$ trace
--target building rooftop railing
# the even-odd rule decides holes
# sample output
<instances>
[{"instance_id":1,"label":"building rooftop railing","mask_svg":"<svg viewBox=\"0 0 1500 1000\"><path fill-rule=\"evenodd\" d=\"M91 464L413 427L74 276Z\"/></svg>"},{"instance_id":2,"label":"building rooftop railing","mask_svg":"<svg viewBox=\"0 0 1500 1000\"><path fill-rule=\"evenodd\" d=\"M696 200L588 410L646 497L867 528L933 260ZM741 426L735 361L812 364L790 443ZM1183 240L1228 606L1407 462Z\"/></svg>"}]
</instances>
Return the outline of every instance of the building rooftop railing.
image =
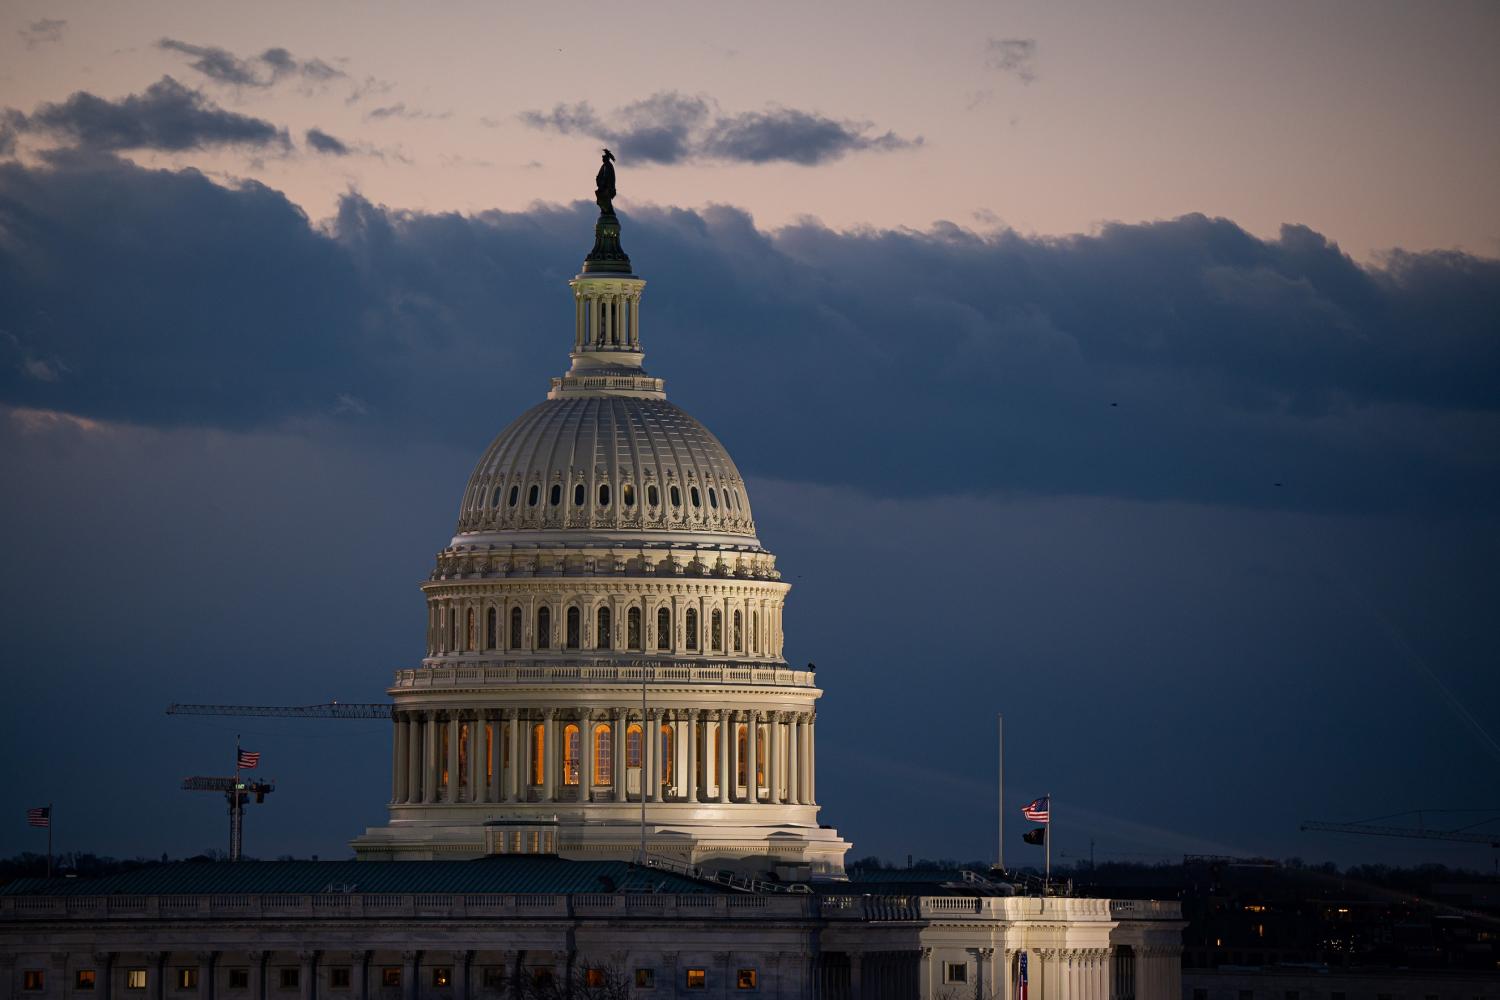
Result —
<instances>
[{"instance_id":1,"label":"building rooftop railing","mask_svg":"<svg viewBox=\"0 0 1500 1000\"><path fill-rule=\"evenodd\" d=\"M418 690L478 685L484 686L559 681L574 684L641 684L643 669L648 684L679 683L728 683L808 687L817 686L814 671L791 669L785 666L757 665L732 661L683 664L642 665L603 661L593 662L546 663L501 660L471 665L428 667L396 670L393 688Z\"/></svg>"}]
</instances>

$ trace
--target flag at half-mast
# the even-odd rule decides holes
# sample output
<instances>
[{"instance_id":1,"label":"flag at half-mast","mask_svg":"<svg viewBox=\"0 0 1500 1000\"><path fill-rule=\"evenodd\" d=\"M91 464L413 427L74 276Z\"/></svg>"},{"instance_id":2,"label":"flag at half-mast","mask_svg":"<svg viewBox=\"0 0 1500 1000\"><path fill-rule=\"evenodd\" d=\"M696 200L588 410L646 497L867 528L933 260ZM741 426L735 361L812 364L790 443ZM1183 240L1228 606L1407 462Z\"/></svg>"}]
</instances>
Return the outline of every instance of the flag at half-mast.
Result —
<instances>
[{"instance_id":1,"label":"flag at half-mast","mask_svg":"<svg viewBox=\"0 0 1500 1000\"><path fill-rule=\"evenodd\" d=\"M260 752L238 749L237 767L241 769L253 769L259 766Z\"/></svg>"},{"instance_id":2,"label":"flag at half-mast","mask_svg":"<svg viewBox=\"0 0 1500 1000\"><path fill-rule=\"evenodd\" d=\"M28 824L33 827L45 828L50 827L50 806L28 808L27 813Z\"/></svg>"},{"instance_id":3,"label":"flag at half-mast","mask_svg":"<svg viewBox=\"0 0 1500 1000\"><path fill-rule=\"evenodd\" d=\"M1030 822L1050 823L1050 796L1043 796L1022 807L1023 816Z\"/></svg>"}]
</instances>

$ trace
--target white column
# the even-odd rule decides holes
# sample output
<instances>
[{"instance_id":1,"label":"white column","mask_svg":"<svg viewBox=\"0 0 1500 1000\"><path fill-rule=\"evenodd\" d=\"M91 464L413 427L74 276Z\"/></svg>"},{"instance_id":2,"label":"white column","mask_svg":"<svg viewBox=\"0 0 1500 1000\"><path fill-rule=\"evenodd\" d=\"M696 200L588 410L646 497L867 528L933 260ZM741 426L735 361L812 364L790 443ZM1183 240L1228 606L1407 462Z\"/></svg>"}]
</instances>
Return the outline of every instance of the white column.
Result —
<instances>
[{"instance_id":1,"label":"white column","mask_svg":"<svg viewBox=\"0 0 1500 1000\"><path fill-rule=\"evenodd\" d=\"M815 732L816 713L812 712L807 727L807 758L808 804L816 804L816 782L815 759L816 755Z\"/></svg>"},{"instance_id":2,"label":"white column","mask_svg":"<svg viewBox=\"0 0 1500 1000\"><path fill-rule=\"evenodd\" d=\"M543 775L542 802L554 802L557 783L557 774L559 758L556 742L556 731L555 710L549 709L545 711L543 749Z\"/></svg>"},{"instance_id":3,"label":"white column","mask_svg":"<svg viewBox=\"0 0 1500 1000\"><path fill-rule=\"evenodd\" d=\"M447 757L447 765L448 779L446 787L445 801L449 803L459 802L459 742L461 737L460 724L456 711L450 711L447 729L448 734Z\"/></svg>"},{"instance_id":4,"label":"white column","mask_svg":"<svg viewBox=\"0 0 1500 1000\"><path fill-rule=\"evenodd\" d=\"M468 783L467 794L469 803L483 801L483 794L488 788L484 780L485 762L482 737L483 721L476 711L469 720L469 743L467 756L468 768Z\"/></svg>"},{"instance_id":5,"label":"white column","mask_svg":"<svg viewBox=\"0 0 1500 1000\"><path fill-rule=\"evenodd\" d=\"M518 710L507 710L505 714L506 724L506 737L509 749L510 770L505 777L506 801L518 802L524 800L524 790L523 777L526 773L523 757L521 736L522 722Z\"/></svg>"},{"instance_id":6,"label":"white column","mask_svg":"<svg viewBox=\"0 0 1500 1000\"><path fill-rule=\"evenodd\" d=\"M409 731L404 718L397 718L394 722L393 745L393 761L392 765L393 775L392 803L400 803L405 801L407 793L408 769L408 753L407 742Z\"/></svg>"},{"instance_id":7,"label":"white column","mask_svg":"<svg viewBox=\"0 0 1500 1000\"><path fill-rule=\"evenodd\" d=\"M580 802L591 802L594 780L594 744L593 721L586 712L584 717L580 722L579 798Z\"/></svg>"},{"instance_id":8,"label":"white column","mask_svg":"<svg viewBox=\"0 0 1500 1000\"><path fill-rule=\"evenodd\" d=\"M685 799L691 803L696 803L698 799L698 788L697 771L699 755L698 740L698 710L687 710L685 732L687 752L684 778Z\"/></svg>"},{"instance_id":9,"label":"white column","mask_svg":"<svg viewBox=\"0 0 1500 1000\"><path fill-rule=\"evenodd\" d=\"M613 742L612 747L615 763L613 773L613 797L615 802L623 802L627 800L627 779L628 773L625 731L629 720L623 708L614 708L613 715L611 737Z\"/></svg>"},{"instance_id":10,"label":"white column","mask_svg":"<svg viewBox=\"0 0 1500 1000\"><path fill-rule=\"evenodd\" d=\"M642 792L645 801L654 803L657 799L660 785L657 769L661 738L658 716L659 710L653 709L647 712L647 719L643 721Z\"/></svg>"},{"instance_id":11,"label":"white column","mask_svg":"<svg viewBox=\"0 0 1500 1000\"><path fill-rule=\"evenodd\" d=\"M759 756L759 712L752 711L747 714L746 768L747 776L746 802L750 804L758 804L759 800L758 760Z\"/></svg>"},{"instance_id":12,"label":"white column","mask_svg":"<svg viewBox=\"0 0 1500 1000\"><path fill-rule=\"evenodd\" d=\"M730 790L735 777L732 768L730 756L732 723L729 710L721 710L719 714L718 795L718 802L722 804L730 802Z\"/></svg>"},{"instance_id":13,"label":"white column","mask_svg":"<svg viewBox=\"0 0 1500 1000\"><path fill-rule=\"evenodd\" d=\"M788 717L788 734L787 747L788 757L786 769L787 792L785 801L790 804L801 804L800 760L800 738L801 726L799 713L790 713Z\"/></svg>"},{"instance_id":14,"label":"white column","mask_svg":"<svg viewBox=\"0 0 1500 1000\"><path fill-rule=\"evenodd\" d=\"M503 730L500 713L491 711L485 723L487 736L486 746L486 757L489 769L487 795L487 802L501 802L504 798L504 788L503 765L504 761Z\"/></svg>"},{"instance_id":15,"label":"white column","mask_svg":"<svg viewBox=\"0 0 1500 1000\"><path fill-rule=\"evenodd\" d=\"M768 741L767 762L768 803L775 805L780 803L780 765L781 761L780 744L780 713L773 711L768 716L767 737Z\"/></svg>"},{"instance_id":16,"label":"white column","mask_svg":"<svg viewBox=\"0 0 1500 1000\"><path fill-rule=\"evenodd\" d=\"M423 786L423 802L429 804L437 802L438 780L440 769L438 765L439 742L437 737L438 725L437 712L428 712L424 723L425 767Z\"/></svg>"}]
</instances>

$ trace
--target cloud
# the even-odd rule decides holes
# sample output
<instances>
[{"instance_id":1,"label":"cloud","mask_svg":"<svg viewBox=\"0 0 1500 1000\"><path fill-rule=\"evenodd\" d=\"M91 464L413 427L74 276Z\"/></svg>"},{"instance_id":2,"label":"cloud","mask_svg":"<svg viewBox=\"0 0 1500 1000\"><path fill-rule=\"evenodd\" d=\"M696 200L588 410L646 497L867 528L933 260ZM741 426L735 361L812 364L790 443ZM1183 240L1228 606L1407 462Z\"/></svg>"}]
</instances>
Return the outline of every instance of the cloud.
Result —
<instances>
[{"instance_id":1,"label":"cloud","mask_svg":"<svg viewBox=\"0 0 1500 1000\"><path fill-rule=\"evenodd\" d=\"M987 67L1015 77L1024 84L1030 84L1037 79L1035 64L1037 44L1035 39L1022 39L1016 38L996 39L992 38L987 41L985 63Z\"/></svg>"},{"instance_id":2,"label":"cloud","mask_svg":"<svg viewBox=\"0 0 1500 1000\"><path fill-rule=\"evenodd\" d=\"M446 119L451 116L451 112L436 113L414 108L409 108L404 102L375 108L365 114L366 121L380 121L390 119L425 120L437 120Z\"/></svg>"},{"instance_id":3,"label":"cloud","mask_svg":"<svg viewBox=\"0 0 1500 1000\"><path fill-rule=\"evenodd\" d=\"M156 42L158 49L175 52L192 57L191 68L217 82L235 86L266 88L284 79L297 78L313 82L323 82L346 76L343 72L320 59L297 60L286 48L272 47L257 56L244 59L221 47L199 45L165 37Z\"/></svg>"},{"instance_id":4,"label":"cloud","mask_svg":"<svg viewBox=\"0 0 1500 1000\"><path fill-rule=\"evenodd\" d=\"M64 19L43 18L30 23L16 32L22 39L27 49L33 49L40 45L60 42L68 22Z\"/></svg>"},{"instance_id":5,"label":"cloud","mask_svg":"<svg viewBox=\"0 0 1500 1000\"><path fill-rule=\"evenodd\" d=\"M289 148L287 133L265 120L224 110L168 76L149 86L143 93L112 101L84 91L76 92L63 102L41 104L29 115L13 115L10 126L17 132L51 135L77 150L94 153L141 149L176 151L237 145L266 149Z\"/></svg>"},{"instance_id":6,"label":"cloud","mask_svg":"<svg viewBox=\"0 0 1500 1000\"><path fill-rule=\"evenodd\" d=\"M531 128L569 135L586 135L609 144L625 162L671 164L694 160L751 163L788 162L809 166L832 161L854 152L909 149L921 145L922 138L907 139L890 132L871 134L872 123L834 120L811 112L782 108L723 116L708 99L661 91L600 118L588 102L557 105L550 111L525 110L518 117Z\"/></svg>"},{"instance_id":7,"label":"cloud","mask_svg":"<svg viewBox=\"0 0 1500 1000\"><path fill-rule=\"evenodd\" d=\"M350 147L340 140L329 134L317 128L311 128L305 132L305 142L315 151L320 153L338 156L348 155L351 151Z\"/></svg>"},{"instance_id":8,"label":"cloud","mask_svg":"<svg viewBox=\"0 0 1500 1000\"><path fill-rule=\"evenodd\" d=\"M1456 253L1394 253L1376 265L1358 265L1317 232L1293 225L1264 240L1225 220L1194 215L1145 225L1108 224L1092 235L1048 239L962 229L837 231L812 222L766 232L735 208L646 208L625 218L624 242L654 290L646 301L649 357L679 402L721 432L746 472L896 496L1008 491L1315 509L1492 509L1500 503L1500 380L1500 262ZM557 325L556 291L587 249L594 215L586 203L466 216L385 209L348 194L334 219L315 224L281 194L256 183L226 188L193 171L150 171L122 161L63 160L50 165L0 164L0 294L13 344L0 343L0 404L148 425L265 428L328 415L342 393L366 408L359 427L397 439L479 445L497 426L493 398L539 398L569 342L531 334ZM68 371L52 383L24 373L26 358L64 358ZM452 393L453 370L485 373L486 393ZM756 434L733 438L746 406L756 406ZM745 392L713 391L727 368Z\"/></svg>"}]
</instances>

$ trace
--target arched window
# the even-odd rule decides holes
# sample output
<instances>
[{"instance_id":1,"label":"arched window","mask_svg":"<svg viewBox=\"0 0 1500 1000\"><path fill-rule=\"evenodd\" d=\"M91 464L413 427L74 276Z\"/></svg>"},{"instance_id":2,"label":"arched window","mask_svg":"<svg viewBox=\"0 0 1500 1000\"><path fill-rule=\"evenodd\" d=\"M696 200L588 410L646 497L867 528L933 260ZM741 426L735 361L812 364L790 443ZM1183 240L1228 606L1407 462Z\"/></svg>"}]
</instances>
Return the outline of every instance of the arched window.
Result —
<instances>
[{"instance_id":1,"label":"arched window","mask_svg":"<svg viewBox=\"0 0 1500 1000\"><path fill-rule=\"evenodd\" d=\"M713 487L709 487L707 492L710 508L717 510L718 508L718 503L715 489Z\"/></svg>"},{"instance_id":2,"label":"arched window","mask_svg":"<svg viewBox=\"0 0 1500 1000\"><path fill-rule=\"evenodd\" d=\"M529 488L528 495L528 506L533 507L537 505L539 497L539 486L534 484Z\"/></svg>"},{"instance_id":3,"label":"arched window","mask_svg":"<svg viewBox=\"0 0 1500 1000\"><path fill-rule=\"evenodd\" d=\"M493 606L486 610L485 648L492 650L497 648L497 611Z\"/></svg>"},{"instance_id":4,"label":"arched window","mask_svg":"<svg viewBox=\"0 0 1500 1000\"><path fill-rule=\"evenodd\" d=\"M656 630L657 650L669 650L671 646L671 617L669 609L662 607L657 614Z\"/></svg>"},{"instance_id":5,"label":"arched window","mask_svg":"<svg viewBox=\"0 0 1500 1000\"><path fill-rule=\"evenodd\" d=\"M575 606L570 606L566 613L566 649L578 649L580 645L580 610Z\"/></svg>"},{"instance_id":6,"label":"arched window","mask_svg":"<svg viewBox=\"0 0 1500 1000\"><path fill-rule=\"evenodd\" d=\"M600 606L596 614L596 648L603 650L612 648L612 630L611 609L607 606Z\"/></svg>"},{"instance_id":7,"label":"arched window","mask_svg":"<svg viewBox=\"0 0 1500 1000\"><path fill-rule=\"evenodd\" d=\"M747 748L748 734L747 727L743 724L735 724L736 751L735 758L737 768L735 780L738 785L746 785L747 777Z\"/></svg>"},{"instance_id":8,"label":"arched window","mask_svg":"<svg viewBox=\"0 0 1500 1000\"><path fill-rule=\"evenodd\" d=\"M759 616L757 611L752 611L751 616L751 651L757 654L760 650Z\"/></svg>"},{"instance_id":9,"label":"arched window","mask_svg":"<svg viewBox=\"0 0 1500 1000\"><path fill-rule=\"evenodd\" d=\"M633 507L635 504L635 491L633 485L629 483L622 484L622 502L627 507Z\"/></svg>"},{"instance_id":10,"label":"arched window","mask_svg":"<svg viewBox=\"0 0 1500 1000\"><path fill-rule=\"evenodd\" d=\"M523 636L522 610L519 606L511 607L509 618L509 648L515 650L521 649Z\"/></svg>"},{"instance_id":11,"label":"arched window","mask_svg":"<svg viewBox=\"0 0 1500 1000\"><path fill-rule=\"evenodd\" d=\"M563 777L565 785L575 785L579 784L580 750L580 729L578 725L570 723L564 727L563 735L564 739L565 755Z\"/></svg>"},{"instance_id":12,"label":"arched window","mask_svg":"<svg viewBox=\"0 0 1500 1000\"><path fill-rule=\"evenodd\" d=\"M580 507L584 506L586 497L586 490L584 484L578 482L574 489L573 503L575 507Z\"/></svg>"},{"instance_id":13,"label":"arched window","mask_svg":"<svg viewBox=\"0 0 1500 1000\"><path fill-rule=\"evenodd\" d=\"M553 484L550 490L549 502L551 506L558 506L561 501L561 488L560 484Z\"/></svg>"},{"instance_id":14,"label":"arched window","mask_svg":"<svg viewBox=\"0 0 1500 1000\"><path fill-rule=\"evenodd\" d=\"M517 505L519 493L519 486L518 485L512 485L508 499L508 505L513 508Z\"/></svg>"},{"instance_id":15,"label":"arched window","mask_svg":"<svg viewBox=\"0 0 1500 1000\"><path fill-rule=\"evenodd\" d=\"M714 609L711 613L710 631L711 635L711 649L715 652L723 652L723 623L722 612L718 609Z\"/></svg>"},{"instance_id":16,"label":"arched window","mask_svg":"<svg viewBox=\"0 0 1500 1000\"><path fill-rule=\"evenodd\" d=\"M659 732L659 767L661 783L665 786L671 785L674 781L674 763L675 759L674 746L674 733L672 727L668 724L661 724Z\"/></svg>"},{"instance_id":17,"label":"arched window","mask_svg":"<svg viewBox=\"0 0 1500 1000\"><path fill-rule=\"evenodd\" d=\"M536 649L550 649L550 635L551 629L550 608L544 605L537 610L537 626Z\"/></svg>"},{"instance_id":18,"label":"arched window","mask_svg":"<svg viewBox=\"0 0 1500 1000\"><path fill-rule=\"evenodd\" d=\"M647 488L647 501L649 506L654 507L658 506L659 502L659 492L656 484L650 484Z\"/></svg>"},{"instance_id":19,"label":"arched window","mask_svg":"<svg viewBox=\"0 0 1500 1000\"><path fill-rule=\"evenodd\" d=\"M490 507L496 507L496 508L500 506L502 491L501 487L496 486L493 491Z\"/></svg>"},{"instance_id":20,"label":"arched window","mask_svg":"<svg viewBox=\"0 0 1500 1000\"><path fill-rule=\"evenodd\" d=\"M701 508L701 499L697 485L690 487L690 497L693 508Z\"/></svg>"},{"instance_id":21,"label":"arched window","mask_svg":"<svg viewBox=\"0 0 1500 1000\"><path fill-rule=\"evenodd\" d=\"M447 648L450 653L458 650L458 618L457 609L450 606L447 611L448 617L448 644Z\"/></svg>"},{"instance_id":22,"label":"arched window","mask_svg":"<svg viewBox=\"0 0 1500 1000\"><path fill-rule=\"evenodd\" d=\"M638 724L631 724L627 727L626 740L626 747L627 767L633 769L642 767L642 727Z\"/></svg>"},{"instance_id":23,"label":"arched window","mask_svg":"<svg viewBox=\"0 0 1500 1000\"><path fill-rule=\"evenodd\" d=\"M598 489L598 504L602 507L606 507L610 505L610 486L606 483L600 483Z\"/></svg>"},{"instance_id":24,"label":"arched window","mask_svg":"<svg viewBox=\"0 0 1500 1000\"><path fill-rule=\"evenodd\" d=\"M611 726L607 724L601 724L595 729L594 742L594 785L599 786L608 786L613 784L613 746Z\"/></svg>"},{"instance_id":25,"label":"arched window","mask_svg":"<svg viewBox=\"0 0 1500 1000\"><path fill-rule=\"evenodd\" d=\"M537 724L532 726L532 734L531 785L540 786L544 784L545 776L545 754L546 750L545 725Z\"/></svg>"},{"instance_id":26,"label":"arched window","mask_svg":"<svg viewBox=\"0 0 1500 1000\"><path fill-rule=\"evenodd\" d=\"M671 505L675 507L681 506L681 497L679 487L675 484L670 487L670 497Z\"/></svg>"},{"instance_id":27,"label":"arched window","mask_svg":"<svg viewBox=\"0 0 1500 1000\"><path fill-rule=\"evenodd\" d=\"M475 651L478 647L477 621L474 609L470 608L466 610L465 635L465 651Z\"/></svg>"},{"instance_id":28,"label":"arched window","mask_svg":"<svg viewBox=\"0 0 1500 1000\"><path fill-rule=\"evenodd\" d=\"M738 609L733 612L732 621L732 632L733 650L736 652L743 652L743 643L742 612Z\"/></svg>"},{"instance_id":29,"label":"arched window","mask_svg":"<svg viewBox=\"0 0 1500 1000\"><path fill-rule=\"evenodd\" d=\"M627 613L627 643L629 650L642 650L642 616L640 607L630 607Z\"/></svg>"},{"instance_id":30,"label":"arched window","mask_svg":"<svg viewBox=\"0 0 1500 1000\"><path fill-rule=\"evenodd\" d=\"M685 613L686 649L695 651L699 648L698 625L698 614L696 608L688 608Z\"/></svg>"}]
</instances>

